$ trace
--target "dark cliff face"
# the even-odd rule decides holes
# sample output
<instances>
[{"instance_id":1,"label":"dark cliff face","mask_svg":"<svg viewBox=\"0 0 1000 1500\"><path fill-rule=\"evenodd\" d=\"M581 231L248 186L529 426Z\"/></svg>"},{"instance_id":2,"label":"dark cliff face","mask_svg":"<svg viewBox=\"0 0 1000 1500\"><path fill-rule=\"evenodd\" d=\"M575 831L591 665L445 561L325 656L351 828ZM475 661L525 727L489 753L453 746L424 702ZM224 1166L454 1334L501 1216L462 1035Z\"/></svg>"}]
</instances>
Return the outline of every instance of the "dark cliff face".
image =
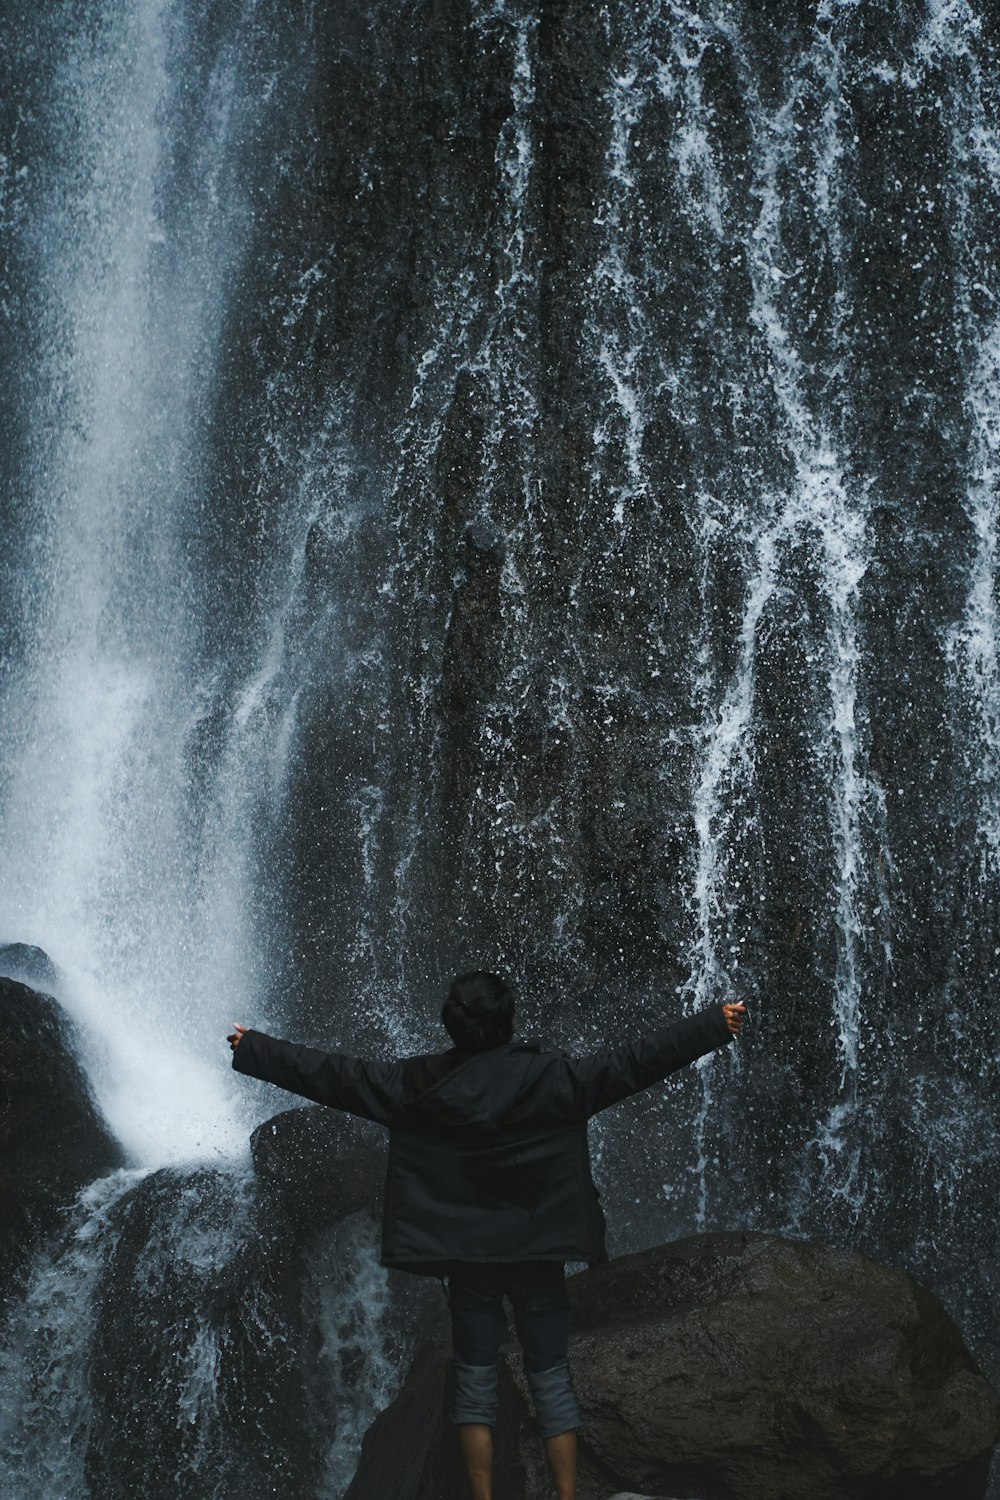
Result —
<instances>
[{"instance_id":1,"label":"dark cliff face","mask_svg":"<svg viewBox=\"0 0 1000 1500\"><path fill-rule=\"evenodd\" d=\"M525 1027L584 1048L687 1004L740 993L757 1003L739 1066L688 1080L670 1101L641 1101L605 1127L609 1154L627 1149L633 1175L613 1200L623 1242L735 1219L861 1241L933 1275L935 1241L961 1244L959 1259L989 1275L978 1107L995 1083L989 1033L997 906L995 499L990 476L998 438L986 395L996 363L996 25L985 12L704 6L687 16L656 7L340 7L324 21L308 115L266 223L306 282L296 326L286 334L259 298L244 325L232 382L262 382L279 354L303 427L322 430L295 603L297 723L284 817L267 834L290 1026L321 1035L347 1010L355 1046L433 1046L433 1009L450 969L469 962L505 965L520 986ZM249 398L229 413L236 451L259 455L275 409ZM262 522L291 499L262 487Z\"/></svg>"}]
</instances>

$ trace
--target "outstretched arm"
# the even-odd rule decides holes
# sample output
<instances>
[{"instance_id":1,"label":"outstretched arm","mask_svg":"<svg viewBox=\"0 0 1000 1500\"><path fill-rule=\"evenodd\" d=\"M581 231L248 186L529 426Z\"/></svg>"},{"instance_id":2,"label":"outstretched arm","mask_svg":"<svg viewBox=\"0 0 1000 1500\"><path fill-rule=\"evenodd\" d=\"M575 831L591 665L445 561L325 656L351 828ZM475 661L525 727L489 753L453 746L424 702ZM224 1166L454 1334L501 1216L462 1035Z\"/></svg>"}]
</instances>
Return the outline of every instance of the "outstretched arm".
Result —
<instances>
[{"instance_id":1,"label":"outstretched arm","mask_svg":"<svg viewBox=\"0 0 1000 1500\"><path fill-rule=\"evenodd\" d=\"M559 1089L570 1113L587 1118L628 1096L648 1087L703 1055L729 1043L739 1031L745 1012L743 1002L731 1005L715 1005L671 1025L634 1043L600 1052L588 1057L564 1059Z\"/></svg>"},{"instance_id":2,"label":"outstretched arm","mask_svg":"<svg viewBox=\"0 0 1000 1500\"><path fill-rule=\"evenodd\" d=\"M318 1103L350 1112L386 1125L391 1124L398 1112L400 1065L395 1063L372 1062L281 1040L240 1025L236 1025L228 1038L233 1053L232 1066L238 1072L264 1080Z\"/></svg>"}]
</instances>

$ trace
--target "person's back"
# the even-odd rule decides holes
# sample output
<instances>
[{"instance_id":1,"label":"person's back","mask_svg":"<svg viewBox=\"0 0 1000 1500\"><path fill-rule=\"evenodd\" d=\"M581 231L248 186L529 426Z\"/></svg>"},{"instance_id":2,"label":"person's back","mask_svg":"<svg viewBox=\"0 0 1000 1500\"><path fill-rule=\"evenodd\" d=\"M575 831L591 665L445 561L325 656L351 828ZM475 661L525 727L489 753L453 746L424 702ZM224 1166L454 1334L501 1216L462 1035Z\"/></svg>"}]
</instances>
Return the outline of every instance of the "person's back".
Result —
<instances>
[{"instance_id":1,"label":"person's back","mask_svg":"<svg viewBox=\"0 0 1000 1500\"><path fill-rule=\"evenodd\" d=\"M508 985L498 976L475 970L454 979L441 1014L454 1045L448 1052L388 1062L372 1062L284 1042L238 1025L229 1038L235 1068L318 1102L375 1120L389 1128L390 1141L383 1206L382 1263L389 1267L441 1277L447 1288L452 1325L456 1388L453 1410L475 1500L490 1500L493 1428L497 1407L496 1363L506 1322L502 1299L511 1300L528 1381L560 1500L572 1500L575 1481L575 1433L579 1418L568 1365L568 1313L564 1263L606 1259L604 1222L591 1171L586 1123L593 1115L731 1040L742 1020L743 1005L714 1006L635 1043L579 1058L513 1039L514 1003Z\"/></svg>"}]
</instances>

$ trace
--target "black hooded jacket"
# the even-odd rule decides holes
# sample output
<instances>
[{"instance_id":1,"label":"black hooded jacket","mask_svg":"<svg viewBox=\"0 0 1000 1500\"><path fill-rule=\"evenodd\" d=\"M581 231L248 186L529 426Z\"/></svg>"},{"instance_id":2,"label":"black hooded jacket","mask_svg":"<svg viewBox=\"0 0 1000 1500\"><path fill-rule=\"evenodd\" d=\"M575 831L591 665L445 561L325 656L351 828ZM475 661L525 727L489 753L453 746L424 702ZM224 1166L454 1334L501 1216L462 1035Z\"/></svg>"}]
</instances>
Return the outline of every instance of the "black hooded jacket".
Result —
<instances>
[{"instance_id":1,"label":"black hooded jacket","mask_svg":"<svg viewBox=\"0 0 1000 1500\"><path fill-rule=\"evenodd\" d=\"M603 1218L591 1174L586 1122L595 1114L732 1040L720 1004L681 1020L640 1041L580 1058L544 1049L535 1041L515 1041L476 1054L459 1050L389 1062L368 1061L283 1041L254 1030L245 1031L233 1054L232 1067L324 1105L347 1111L389 1127L390 1139L383 1212L382 1264L429 1274L446 1262L597 1261L606 1258Z\"/></svg>"}]
</instances>

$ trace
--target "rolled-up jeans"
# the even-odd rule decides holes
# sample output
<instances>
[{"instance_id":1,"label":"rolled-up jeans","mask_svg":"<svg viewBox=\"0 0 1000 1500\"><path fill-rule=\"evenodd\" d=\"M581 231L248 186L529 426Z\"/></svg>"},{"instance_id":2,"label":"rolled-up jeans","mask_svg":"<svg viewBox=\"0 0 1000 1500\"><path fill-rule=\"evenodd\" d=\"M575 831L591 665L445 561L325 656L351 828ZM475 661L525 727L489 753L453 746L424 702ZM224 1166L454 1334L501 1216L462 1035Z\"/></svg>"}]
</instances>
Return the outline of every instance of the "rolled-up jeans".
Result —
<instances>
[{"instance_id":1,"label":"rolled-up jeans","mask_svg":"<svg viewBox=\"0 0 1000 1500\"><path fill-rule=\"evenodd\" d=\"M470 1423L495 1424L498 1407L497 1359L506 1323L503 1301L506 1296L512 1305L515 1327L521 1347L525 1374L543 1439L579 1427L580 1417L568 1365L569 1312L563 1264L556 1262L520 1262L516 1263L455 1263L448 1268L447 1291L451 1315L456 1386L451 1420L457 1424Z\"/></svg>"}]
</instances>

